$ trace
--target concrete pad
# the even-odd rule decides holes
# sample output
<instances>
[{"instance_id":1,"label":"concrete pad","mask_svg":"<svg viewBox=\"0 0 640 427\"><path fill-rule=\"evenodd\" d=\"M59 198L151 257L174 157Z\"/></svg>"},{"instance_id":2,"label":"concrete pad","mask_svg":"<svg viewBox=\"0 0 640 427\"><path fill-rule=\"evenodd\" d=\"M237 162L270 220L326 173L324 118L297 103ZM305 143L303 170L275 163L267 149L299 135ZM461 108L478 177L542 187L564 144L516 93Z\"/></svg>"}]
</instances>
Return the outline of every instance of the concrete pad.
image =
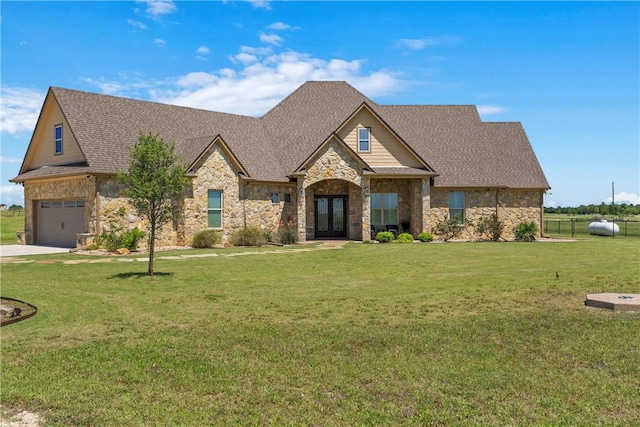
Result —
<instances>
[{"instance_id":1,"label":"concrete pad","mask_svg":"<svg viewBox=\"0 0 640 427\"><path fill-rule=\"evenodd\" d=\"M0 245L0 257L9 257L31 255L53 254L62 253L69 253L69 248L51 247L46 246L30 245Z\"/></svg>"},{"instance_id":2,"label":"concrete pad","mask_svg":"<svg viewBox=\"0 0 640 427\"><path fill-rule=\"evenodd\" d=\"M585 305L594 307L605 308L617 311L640 311L640 294L630 294L608 293L602 293L600 294L590 294L586 296Z\"/></svg>"}]
</instances>

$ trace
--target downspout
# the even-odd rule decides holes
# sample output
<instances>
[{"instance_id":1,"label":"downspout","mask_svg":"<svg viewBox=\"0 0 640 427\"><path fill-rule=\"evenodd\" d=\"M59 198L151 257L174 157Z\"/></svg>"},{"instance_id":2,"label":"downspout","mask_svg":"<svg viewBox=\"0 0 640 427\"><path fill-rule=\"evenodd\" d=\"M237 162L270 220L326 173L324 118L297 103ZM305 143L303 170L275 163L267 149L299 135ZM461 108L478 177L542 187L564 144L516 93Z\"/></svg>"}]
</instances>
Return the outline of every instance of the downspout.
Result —
<instances>
[{"instance_id":1,"label":"downspout","mask_svg":"<svg viewBox=\"0 0 640 427\"><path fill-rule=\"evenodd\" d=\"M100 216L101 218L100 209L100 192L98 189L98 185L97 178L94 177L95 195L95 200L96 222L96 234L95 232L96 237L101 235L101 227Z\"/></svg>"},{"instance_id":2,"label":"downspout","mask_svg":"<svg viewBox=\"0 0 640 427\"><path fill-rule=\"evenodd\" d=\"M541 192L540 195L540 236L545 238L544 233L544 192Z\"/></svg>"}]
</instances>

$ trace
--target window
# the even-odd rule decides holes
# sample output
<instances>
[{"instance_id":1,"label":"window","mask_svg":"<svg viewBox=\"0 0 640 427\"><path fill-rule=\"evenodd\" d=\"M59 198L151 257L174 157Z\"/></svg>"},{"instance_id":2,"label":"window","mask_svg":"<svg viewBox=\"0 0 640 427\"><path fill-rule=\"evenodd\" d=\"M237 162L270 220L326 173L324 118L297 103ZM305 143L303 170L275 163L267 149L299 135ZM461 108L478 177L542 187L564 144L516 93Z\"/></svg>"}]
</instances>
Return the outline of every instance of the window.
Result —
<instances>
[{"instance_id":1,"label":"window","mask_svg":"<svg viewBox=\"0 0 640 427\"><path fill-rule=\"evenodd\" d=\"M358 131L358 151L361 152L369 152L370 150L370 129L368 128L359 128Z\"/></svg>"},{"instance_id":2,"label":"window","mask_svg":"<svg viewBox=\"0 0 640 427\"><path fill-rule=\"evenodd\" d=\"M277 193L272 193L271 198L272 203L276 204L279 203L279 194Z\"/></svg>"},{"instance_id":3,"label":"window","mask_svg":"<svg viewBox=\"0 0 640 427\"><path fill-rule=\"evenodd\" d=\"M76 206L76 201L74 200L65 200L64 203L64 207L67 208L75 208Z\"/></svg>"},{"instance_id":4,"label":"window","mask_svg":"<svg viewBox=\"0 0 640 427\"><path fill-rule=\"evenodd\" d=\"M370 197L371 215L371 224L378 226L394 225L398 224L398 193L372 193Z\"/></svg>"},{"instance_id":5,"label":"window","mask_svg":"<svg viewBox=\"0 0 640 427\"><path fill-rule=\"evenodd\" d=\"M63 152L63 140L62 125L56 125L54 129L54 154L62 154Z\"/></svg>"},{"instance_id":6,"label":"window","mask_svg":"<svg viewBox=\"0 0 640 427\"><path fill-rule=\"evenodd\" d=\"M222 190L208 190L208 228L222 228Z\"/></svg>"},{"instance_id":7,"label":"window","mask_svg":"<svg viewBox=\"0 0 640 427\"><path fill-rule=\"evenodd\" d=\"M284 196L284 202L287 203L291 203L291 194L289 193L285 193Z\"/></svg>"},{"instance_id":8,"label":"window","mask_svg":"<svg viewBox=\"0 0 640 427\"><path fill-rule=\"evenodd\" d=\"M460 191L450 192L449 201L449 215L450 219L456 219L457 222L463 223L465 219L465 193Z\"/></svg>"}]
</instances>

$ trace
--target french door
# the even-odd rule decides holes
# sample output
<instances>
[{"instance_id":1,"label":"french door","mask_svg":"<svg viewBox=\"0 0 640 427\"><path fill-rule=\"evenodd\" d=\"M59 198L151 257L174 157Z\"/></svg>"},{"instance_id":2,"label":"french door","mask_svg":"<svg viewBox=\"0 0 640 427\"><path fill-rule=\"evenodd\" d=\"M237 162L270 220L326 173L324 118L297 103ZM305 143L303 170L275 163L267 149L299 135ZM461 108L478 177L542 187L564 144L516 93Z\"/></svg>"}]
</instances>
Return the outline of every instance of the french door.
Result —
<instances>
[{"instance_id":1,"label":"french door","mask_svg":"<svg viewBox=\"0 0 640 427\"><path fill-rule=\"evenodd\" d=\"M346 208L347 196L315 196L315 238L346 237Z\"/></svg>"}]
</instances>

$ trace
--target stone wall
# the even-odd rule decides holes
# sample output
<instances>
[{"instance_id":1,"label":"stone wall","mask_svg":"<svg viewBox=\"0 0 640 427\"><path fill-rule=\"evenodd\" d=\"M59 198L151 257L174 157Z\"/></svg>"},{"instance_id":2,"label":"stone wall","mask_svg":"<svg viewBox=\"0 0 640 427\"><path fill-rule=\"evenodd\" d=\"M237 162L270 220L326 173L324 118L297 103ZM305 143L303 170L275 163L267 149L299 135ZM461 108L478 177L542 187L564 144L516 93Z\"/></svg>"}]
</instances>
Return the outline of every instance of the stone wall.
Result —
<instances>
[{"instance_id":1,"label":"stone wall","mask_svg":"<svg viewBox=\"0 0 640 427\"><path fill-rule=\"evenodd\" d=\"M222 225L221 234L223 242L228 242L235 231L247 227L257 227L266 230L275 231L281 223L295 225L297 220L295 183L259 183L248 181L241 181L238 177L238 171L227 152L219 146L214 146L203 163L196 171L197 176L192 182L187 196L184 201L184 244L190 244L195 234L208 227L208 217L207 212L208 200L208 190L222 190L223 198ZM272 201L272 193L277 193L279 198L277 204ZM285 202L285 197L288 193L291 202Z\"/></svg>"},{"instance_id":2,"label":"stone wall","mask_svg":"<svg viewBox=\"0 0 640 427\"><path fill-rule=\"evenodd\" d=\"M503 238L509 239L514 238L514 229L520 222L533 221L542 229L541 223L542 205L541 199L542 193L538 191L496 190L472 190L465 192L465 219L472 224L477 223L481 218L493 215L498 205L498 219L504 223ZM438 189L431 189L431 208L429 212L429 231L433 232L435 226L438 222L446 220L449 216L449 196L450 190ZM478 237L472 225L467 225L460 238L465 239L473 239Z\"/></svg>"},{"instance_id":3,"label":"stone wall","mask_svg":"<svg viewBox=\"0 0 640 427\"><path fill-rule=\"evenodd\" d=\"M330 141L327 145L325 150L312 159L300 186L304 196L298 210L298 215L305 214L304 223L300 222L298 234L301 240L313 239L315 235L315 195L348 195L348 202L347 235L349 239L362 239L362 218L363 206L362 189L363 185L362 168L352 154L336 141Z\"/></svg>"},{"instance_id":4,"label":"stone wall","mask_svg":"<svg viewBox=\"0 0 640 427\"><path fill-rule=\"evenodd\" d=\"M84 214L87 231L91 233L95 232L95 178L84 176L64 179L24 183L25 211L25 227L23 239L25 244L34 244L37 238L35 229L36 225L36 208L34 202L40 200L50 200L81 199L85 200L85 209Z\"/></svg>"}]
</instances>

